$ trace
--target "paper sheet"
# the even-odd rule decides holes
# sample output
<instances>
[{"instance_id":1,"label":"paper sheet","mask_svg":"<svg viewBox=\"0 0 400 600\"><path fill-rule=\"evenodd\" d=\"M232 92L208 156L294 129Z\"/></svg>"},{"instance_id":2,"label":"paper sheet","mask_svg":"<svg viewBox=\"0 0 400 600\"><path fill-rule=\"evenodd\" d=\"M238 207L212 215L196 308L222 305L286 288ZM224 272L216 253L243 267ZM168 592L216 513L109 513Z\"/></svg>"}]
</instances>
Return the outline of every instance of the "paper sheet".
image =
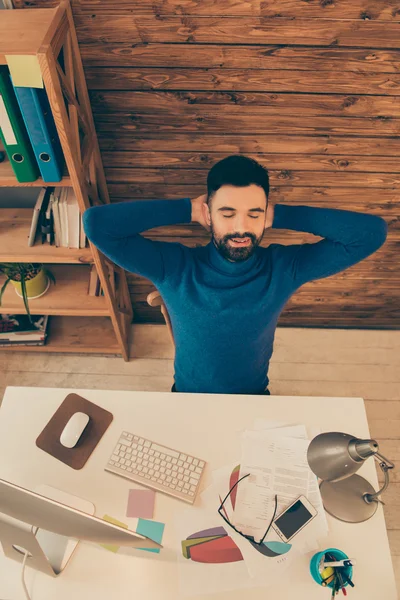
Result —
<instances>
[{"instance_id":1,"label":"paper sheet","mask_svg":"<svg viewBox=\"0 0 400 600\"><path fill-rule=\"evenodd\" d=\"M242 481L238 486L237 498L235 512L235 526L244 533L254 536L255 540L261 540L273 515L275 503L274 496L278 494L278 503L276 516L301 494L307 496L308 492L309 469L306 457L306 453L309 441L301 439L286 437L279 437L274 434L269 436L264 432L246 432L242 438L242 455L240 476L250 473L250 477Z\"/></svg>"},{"instance_id":2,"label":"paper sheet","mask_svg":"<svg viewBox=\"0 0 400 600\"><path fill-rule=\"evenodd\" d=\"M37 55L6 55L5 58L11 74L13 84L16 86L23 87L44 88L44 85Z\"/></svg>"}]
</instances>

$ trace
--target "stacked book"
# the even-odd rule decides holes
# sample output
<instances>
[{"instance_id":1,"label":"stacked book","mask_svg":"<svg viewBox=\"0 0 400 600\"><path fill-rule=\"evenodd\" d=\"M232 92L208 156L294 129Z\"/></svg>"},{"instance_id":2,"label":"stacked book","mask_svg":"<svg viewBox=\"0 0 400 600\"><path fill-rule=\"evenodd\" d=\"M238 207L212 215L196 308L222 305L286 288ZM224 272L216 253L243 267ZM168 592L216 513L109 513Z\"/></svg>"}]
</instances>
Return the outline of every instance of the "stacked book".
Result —
<instances>
[{"instance_id":1,"label":"stacked book","mask_svg":"<svg viewBox=\"0 0 400 600\"><path fill-rule=\"evenodd\" d=\"M32 324L30 321L28 315L3 315L0 315L0 347L9 346L43 346L46 342L48 322L48 315L32 315Z\"/></svg>"},{"instance_id":2,"label":"stacked book","mask_svg":"<svg viewBox=\"0 0 400 600\"><path fill-rule=\"evenodd\" d=\"M85 248L86 244L86 237L83 226L82 218L76 196L72 187L41 187L34 209L32 220L30 233L28 239L28 246L34 246L35 242L40 238L42 244L46 242L57 247L76 248L74 249Z\"/></svg>"},{"instance_id":3,"label":"stacked book","mask_svg":"<svg viewBox=\"0 0 400 600\"><path fill-rule=\"evenodd\" d=\"M93 296L100 296L98 295L104 296L104 291L102 287L100 281L97 271L96 267L93 263L90 270L88 290L88 295ZM116 287L114 272L110 270L109 280L112 292L115 297Z\"/></svg>"}]
</instances>

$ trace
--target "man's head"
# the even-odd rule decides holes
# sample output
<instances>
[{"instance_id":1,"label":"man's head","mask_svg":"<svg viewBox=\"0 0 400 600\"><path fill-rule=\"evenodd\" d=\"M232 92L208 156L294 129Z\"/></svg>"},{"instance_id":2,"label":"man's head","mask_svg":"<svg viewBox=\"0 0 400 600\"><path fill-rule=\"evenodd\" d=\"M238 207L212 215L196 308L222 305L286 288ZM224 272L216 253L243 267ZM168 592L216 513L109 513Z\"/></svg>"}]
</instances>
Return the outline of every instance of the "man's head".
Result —
<instances>
[{"instance_id":1,"label":"man's head","mask_svg":"<svg viewBox=\"0 0 400 600\"><path fill-rule=\"evenodd\" d=\"M207 179L207 204L203 208L206 221L210 227L213 238L213 242L222 256L233 262L240 262L248 259L255 251L263 237L265 228L269 191L269 178L268 171L256 161L243 155L232 155L218 162L210 169ZM234 243L234 238L243 240L243 242Z\"/></svg>"}]
</instances>

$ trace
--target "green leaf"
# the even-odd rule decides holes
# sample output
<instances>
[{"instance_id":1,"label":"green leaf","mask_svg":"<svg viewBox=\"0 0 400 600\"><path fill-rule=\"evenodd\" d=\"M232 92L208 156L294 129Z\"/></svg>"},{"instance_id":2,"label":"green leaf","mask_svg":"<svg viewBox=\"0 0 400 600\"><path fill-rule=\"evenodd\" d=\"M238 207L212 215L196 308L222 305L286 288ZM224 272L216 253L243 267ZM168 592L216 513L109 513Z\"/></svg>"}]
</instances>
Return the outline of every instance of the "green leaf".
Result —
<instances>
[{"instance_id":1,"label":"green leaf","mask_svg":"<svg viewBox=\"0 0 400 600\"><path fill-rule=\"evenodd\" d=\"M6 288L10 281L10 279L6 279L6 280L2 287L0 291L0 307L2 303L2 300L3 294Z\"/></svg>"},{"instance_id":2,"label":"green leaf","mask_svg":"<svg viewBox=\"0 0 400 600\"><path fill-rule=\"evenodd\" d=\"M43 269L45 273L50 280L53 284L56 284L56 280L54 275L49 269L45 268Z\"/></svg>"},{"instance_id":3,"label":"green leaf","mask_svg":"<svg viewBox=\"0 0 400 600\"><path fill-rule=\"evenodd\" d=\"M27 293L26 288L26 283L24 277L22 277L21 282L21 290L25 307L28 316L31 324L33 324L31 316L29 309Z\"/></svg>"}]
</instances>

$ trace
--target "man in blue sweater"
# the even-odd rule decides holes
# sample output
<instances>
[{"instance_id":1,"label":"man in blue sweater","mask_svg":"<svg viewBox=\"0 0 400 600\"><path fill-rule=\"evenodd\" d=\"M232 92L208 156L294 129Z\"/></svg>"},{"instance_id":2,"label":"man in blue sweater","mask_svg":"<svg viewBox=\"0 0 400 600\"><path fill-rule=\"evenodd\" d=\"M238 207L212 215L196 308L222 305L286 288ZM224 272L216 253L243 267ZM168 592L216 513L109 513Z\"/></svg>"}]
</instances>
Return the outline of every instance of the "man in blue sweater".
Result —
<instances>
[{"instance_id":1,"label":"man in blue sweater","mask_svg":"<svg viewBox=\"0 0 400 600\"><path fill-rule=\"evenodd\" d=\"M121 267L151 280L160 292L169 313L175 341L175 383L171 391L198 393L268 394L268 370L278 318L289 298L306 282L327 277L342 271L366 258L382 246L387 236L387 225L384 219L373 215L342 210L277 204L273 207L269 201L269 172L254 160L242 155L232 155L216 163L208 173L206 194L195 199L139 201L131 201L92 207L85 211L83 218L86 235L104 254ZM212 233L212 240L205 246L190 248L178 242L172 243L144 239L140 233L157 227L197 221ZM324 239L316 243L290 245L272 244L265 248L259 246L265 231L270 227L311 233Z\"/></svg>"}]
</instances>

